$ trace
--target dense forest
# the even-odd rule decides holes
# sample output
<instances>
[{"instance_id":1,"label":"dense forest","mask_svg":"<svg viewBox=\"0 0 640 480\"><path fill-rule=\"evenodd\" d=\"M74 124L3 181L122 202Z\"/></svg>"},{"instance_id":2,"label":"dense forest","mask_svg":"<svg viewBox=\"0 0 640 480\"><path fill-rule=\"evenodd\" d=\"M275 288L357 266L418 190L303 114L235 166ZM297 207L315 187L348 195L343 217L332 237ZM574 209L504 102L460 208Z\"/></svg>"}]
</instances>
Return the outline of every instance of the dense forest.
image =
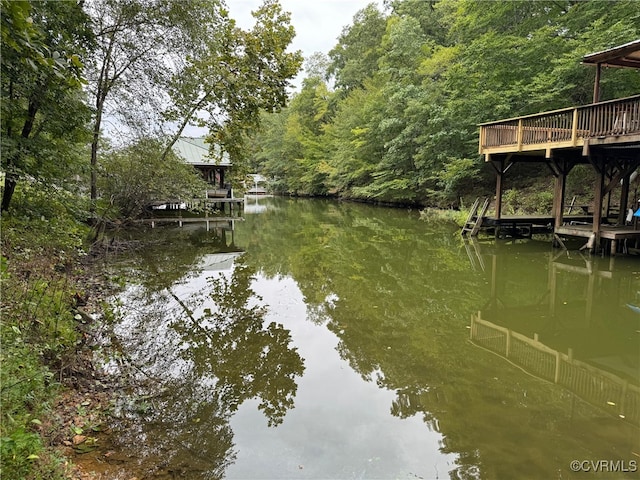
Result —
<instances>
[{"instance_id":1,"label":"dense forest","mask_svg":"<svg viewBox=\"0 0 640 480\"><path fill-rule=\"evenodd\" d=\"M640 38L640 9L635 1L528 1L494 2L470 0L389 0L383 13L372 4L358 13L342 33L328 57L318 54L306 61L307 77L284 111L263 116L263 130L252 138L252 166L274 180L273 188L280 193L338 196L369 201L408 203L432 206L456 205L460 196L491 190L492 170L484 167L478 153L478 123L592 103L595 68L581 64L582 56ZM640 74L611 68L603 74L601 99L621 98L640 92Z\"/></svg>"},{"instance_id":2,"label":"dense forest","mask_svg":"<svg viewBox=\"0 0 640 480\"><path fill-rule=\"evenodd\" d=\"M1 54L0 176L2 186L0 348L0 475L4 478L69 478L69 465L53 449L70 435L88 438L99 423L91 411L101 403L94 397L88 404L79 387L91 382L91 320L83 312L91 307L110 318L101 301L104 290L119 284L92 263L99 254L101 227L139 216L150 199L190 195L205 188L196 172L173 153L172 146L189 125L206 128L210 144L223 146L232 158L236 182L252 171L264 174L278 194L329 196L375 202L431 206L458 205L459 199L491 186L492 176L477 153L477 123L592 102L593 69L580 63L582 56L640 38L640 10L636 1L556 1L390 0L363 8L346 26L328 55L317 53L306 59L289 48L295 33L290 16L276 0L266 0L254 13L255 25L245 31L230 17L225 0L63 0L59 1L1 0ZM601 100L640 93L640 73L611 68L603 72ZM291 84L305 62L305 78L296 92Z\"/></svg>"},{"instance_id":3,"label":"dense forest","mask_svg":"<svg viewBox=\"0 0 640 480\"><path fill-rule=\"evenodd\" d=\"M26 2L2 0L2 170L6 176L1 210L9 210L16 187L50 193L52 187L84 194L72 203L94 216L134 217L148 198L183 195L202 188L195 174L174 158L171 146L190 124L208 129L210 143L223 145L234 161L236 181L249 172L264 173L276 193L341 197L380 202L412 203L426 206L455 204L459 197L491 179L477 152L477 123L590 103L595 69L581 64L582 56L640 38L640 12L635 1L539 1L481 2L473 0L385 0L382 10L374 3L359 11L342 32L328 56L318 52L305 60L305 77L298 92L291 83L304 62L301 53L288 50L295 33L289 14L274 0L267 0L254 14L257 23L249 30L242 30L230 16L223 0L173 0ZM603 72L601 99L619 98L640 92L640 76L635 70L613 69Z\"/></svg>"}]
</instances>

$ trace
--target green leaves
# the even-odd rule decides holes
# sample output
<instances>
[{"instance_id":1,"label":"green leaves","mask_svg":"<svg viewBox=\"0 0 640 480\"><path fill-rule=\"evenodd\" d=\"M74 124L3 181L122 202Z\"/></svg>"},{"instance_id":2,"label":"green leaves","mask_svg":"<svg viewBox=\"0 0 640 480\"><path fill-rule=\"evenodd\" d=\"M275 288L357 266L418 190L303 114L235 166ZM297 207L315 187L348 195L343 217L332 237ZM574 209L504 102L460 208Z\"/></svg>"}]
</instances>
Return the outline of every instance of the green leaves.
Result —
<instances>
[{"instance_id":1,"label":"green leaves","mask_svg":"<svg viewBox=\"0 0 640 480\"><path fill-rule=\"evenodd\" d=\"M286 114L289 128L286 136L271 130L257 137L256 147L275 144L275 139L296 138L297 154L261 155L264 171L278 177L278 184L288 186L288 192L313 193L320 182L325 190L344 196L396 202L414 202L424 205L452 205L471 189L490 188L477 153L477 123L591 102L594 70L579 63L585 54L637 39L640 35L638 5L632 1L559 1L479 2L472 0L443 0L428 2L397 0L389 3L386 16L370 5L355 16L352 24L344 29L330 55L332 62L327 70L335 78L335 91L327 91L327 110L321 110L314 104L311 83L323 79L316 74L306 79L301 92L293 100ZM631 95L640 89L640 76L630 69L608 69L601 82L604 99ZM316 174L320 171L328 173L324 178Z\"/></svg>"},{"instance_id":2,"label":"green leaves","mask_svg":"<svg viewBox=\"0 0 640 480\"><path fill-rule=\"evenodd\" d=\"M152 200L189 199L206 190L206 185L194 168L180 160L173 152L163 156L164 144L160 140L146 139L123 148L106 151L100 163L101 171L99 186L101 195L109 199L116 212L106 212L105 215L120 218L134 218L140 215Z\"/></svg>"},{"instance_id":3,"label":"green leaves","mask_svg":"<svg viewBox=\"0 0 640 480\"><path fill-rule=\"evenodd\" d=\"M7 173L7 187L3 192L2 210L9 208L17 182L26 176L56 181L69 177L68 167L76 162L77 156L70 153L85 130L89 112L81 91L83 59L92 47L92 34L88 26L89 20L79 4L67 1L53 2L15 2L4 0L2 4L2 111L1 120L3 151L1 169Z\"/></svg>"}]
</instances>

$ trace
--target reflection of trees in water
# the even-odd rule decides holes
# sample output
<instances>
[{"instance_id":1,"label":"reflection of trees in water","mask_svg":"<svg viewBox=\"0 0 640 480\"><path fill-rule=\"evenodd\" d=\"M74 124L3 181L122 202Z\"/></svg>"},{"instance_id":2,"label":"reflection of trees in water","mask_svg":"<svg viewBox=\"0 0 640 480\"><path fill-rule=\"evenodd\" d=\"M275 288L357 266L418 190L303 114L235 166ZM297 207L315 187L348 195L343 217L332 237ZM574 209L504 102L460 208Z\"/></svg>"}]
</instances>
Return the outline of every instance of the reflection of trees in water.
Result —
<instances>
[{"instance_id":1,"label":"reflection of trees in water","mask_svg":"<svg viewBox=\"0 0 640 480\"><path fill-rule=\"evenodd\" d=\"M538 382L480 352L467 341L468 317L485 303L491 292L491 279L479 271L471 271L458 236L445 225L430 225L399 211L343 203L273 200L282 207L264 217L250 219L253 260L266 276L291 276L297 283L306 303L308 320L325 325L339 338L338 352L361 377L397 394L389 413L402 418L421 416L428 428L442 432L442 452L457 454L455 469L448 473L453 478L521 478L523 465L529 466L528 478L549 478L567 473L567 458L579 457L586 450L617 458L612 452L625 451L638 440L612 421L604 428L594 425L602 420L595 411L553 385ZM546 250L540 252L535 245L500 245L499 255L509 266L510 279L519 287L510 289L513 300L545 298L549 274ZM567 279L568 290L575 295L577 283L573 277ZM619 289L610 292L603 287L602 293L612 297ZM591 338L598 342L604 337L592 334Z\"/></svg>"},{"instance_id":2,"label":"reflection of trees in water","mask_svg":"<svg viewBox=\"0 0 640 480\"><path fill-rule=\"evenodd\" d=\"M197 384L198 379L190 375L178 380L174 379L162 384L162 394L155 396L151 395L138 398L133 410L129 412L126 429L122 431L123 441L131 453L139 458L139 464L142 470L153 471L153 478L192 478L215 479L223 478L226 469L235 459L233 448L233 433L228 423L228 410L218 397L217 393L210 386Z\"/></svg>"},{"instance_id":3,"label":"reflection of trees in water","mask_svg":"<svg viewBox=\"0 0 640 480\"><path fill-rule=\"evenodd\" d=\"M288 330L274 322L264 325L265 307L251 304L253 299L261 300L252 290L250 285L255 275L246 265L239 261L230 280L222 276L209 281L209 295L211 302L198 320L189 312L185 318L175 320L171 327L181 335L186 348L181 350L182 359L192 362L195 373L198 377L216 379L216 390L220 395L221 402L233 413L243 401L252 398L260 398L259 407L267 417L270 425L281 424L287 410L293 406L297 385L294 379L304 372L303 362L295 348L290 348L291 337Z\"/></svg>"},{"instance_id":4,"label":"reflection of trees in water","mask_svg":"<svg viewBox=\"0 0 640 480\"><path fill-rule=\"evenodd\" d=\"M127 319L130 338L122 341L135 368L153 381L144 390L136 403L125 412L131 421L123 435L123 441L142 458L141 464L153 465L157 475L181 475L188 471L189 478L221 478L227 466L234 461L233 434L228 423L231 416L245 400L257 398L270 426L281 424L288 409L293 407L297 387L296 380L304 371L303 360L291 345L290 332L274 322L265 325L266 309L250 286L256 274L239 258L230 278L221 275L210 279L205 288L182 299L170 287L163 292L150 293L144 305L137 305L132 318Z\"/></svg>"}]
</instances>

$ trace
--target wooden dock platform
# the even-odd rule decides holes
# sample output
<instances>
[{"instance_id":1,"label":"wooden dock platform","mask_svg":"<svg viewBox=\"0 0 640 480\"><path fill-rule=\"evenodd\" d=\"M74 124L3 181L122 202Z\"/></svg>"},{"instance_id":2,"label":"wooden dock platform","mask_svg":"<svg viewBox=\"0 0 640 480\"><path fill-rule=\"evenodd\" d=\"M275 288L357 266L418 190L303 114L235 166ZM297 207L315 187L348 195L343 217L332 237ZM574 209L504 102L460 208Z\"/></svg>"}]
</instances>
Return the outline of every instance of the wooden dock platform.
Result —
<instances>
[{"instance_id":1,"label":"wooden dock platform","mask_svg":"<svg viewBox=\"0 0 640 480\"><path fill-rule=\"evenodd\" d=\"M154 211L203 211L207 212L215 210L219 210L225 213L232 215L243 210L245 200L244 197L240 198L226 197L205 197L201 198L195 198L187 200L177 199L169 199L157 200L148 206L149 210Z\"/></svg>"},{"instance_id":2,"label":"wooden dock platform","mask_svg":"<svg viewBox=\"0 0 640 480\"><path fill-rule=\"evenodd\" d=\"M212 226L219 227L224 224L231 225L236 221L244 221L244 217L188 217L176 216L174 217L162 217L146 218L137 220L136 223L149 224L153 229L157 225L169 223L176 223L181 227L185 224L204 223L208 232Z\"/></svg>"},{"instance_id":3,"label":"wooden dock platform","mask_svg":"<svg viewBox=\"0 0 640 480\"><path fill-rule=\"evenodd\" d=\"M493 230L498 237L502 238L506 237L525 238L530 238L534 234L538 234L553 233L554 229L555 218L551 215L511 215L498 218L486 216L481 218L481 230ZM564 217L567 222L587 222L591 220L592 216L578 215L569 215Z\"/></svg>"},{"instance_id":4,"label":"wooden dock platform","mask_svg":"<svg viewBox=\"0 0 640 480\"><path fill-rule=\"evenodd\" d=\"M600 239L609 242L609 251L612 256L616 255L621 246L622 253L629 253L630 248L636 250L640 244L640 231L630 226L604 225L600 225L599 232ZM590 238L594 235L593 230L593 225L590 223L584 223L580 224L574 223L555 228L555 235L585 238Z\"/></svg>"},{"instance_id":5,"label":"wooden dock platform","mask_svg":"<svg viewBox=\"0 0 640 480\"><path fill-rule=\"evenodd\" d=\"M590 239L594 234L592 220L593 216L574 215L564 216L565 223L561 226L554 228L554 216L539 215L537 216L506 216L499 219L492 217L481 217L479 231L492 232L499 238L531 238L533 234L553 234L557 237L569 237ZM618 253L629 253L640 249L640 231L632 226L613 225L601 224L599 230L599 238L608 244L607 249L612 256Z\"/></svg>"}]
</instances>

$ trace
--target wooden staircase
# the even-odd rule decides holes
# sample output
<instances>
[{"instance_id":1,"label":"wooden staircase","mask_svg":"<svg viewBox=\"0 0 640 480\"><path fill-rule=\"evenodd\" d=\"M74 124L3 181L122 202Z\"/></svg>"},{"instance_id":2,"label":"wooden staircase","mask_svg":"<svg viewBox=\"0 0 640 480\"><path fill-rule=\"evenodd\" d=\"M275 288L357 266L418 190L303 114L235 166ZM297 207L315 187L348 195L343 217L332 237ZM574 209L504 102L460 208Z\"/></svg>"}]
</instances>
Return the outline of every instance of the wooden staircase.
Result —
<instances>
[{"instance_id":1,"label":"wooden staircase","mask_svg":"<svg viewBox=\"0 0 640 480\"><path fill-rule=\"evenodd\" d=\"M490 199L489 197L485 197L481 207L480 204L481 200L479 196L473 204L469 213L469 215L462 229L461 234L463 236L476 236L482 225L483 219L489 205Z\"/></svg>"}]
</instances>

